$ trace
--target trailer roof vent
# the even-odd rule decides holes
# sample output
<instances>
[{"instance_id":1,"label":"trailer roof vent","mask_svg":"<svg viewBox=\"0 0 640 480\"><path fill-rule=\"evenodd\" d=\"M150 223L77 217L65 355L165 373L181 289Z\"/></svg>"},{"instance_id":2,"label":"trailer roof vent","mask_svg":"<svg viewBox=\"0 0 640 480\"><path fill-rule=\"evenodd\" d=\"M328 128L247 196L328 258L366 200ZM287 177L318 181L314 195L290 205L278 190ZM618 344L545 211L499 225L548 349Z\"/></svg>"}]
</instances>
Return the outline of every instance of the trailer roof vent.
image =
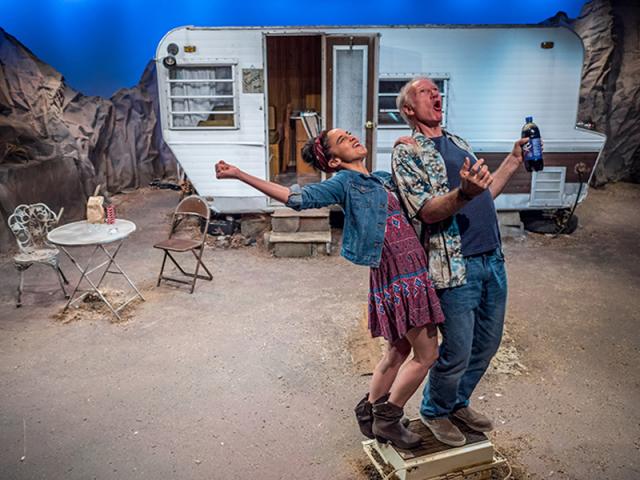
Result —
<instances>
[{"instance_id":1,"label":"trailer roof vent","mask_svg":"<svg viewBox=\"0 0 640 480\"><path fill-rule=\"evenodd\" d=\"M531 197L530 206L547 207L557 207L562 206L564 192L566 172L566 167L544 167L544 170L537 172L533 172L532 179Z\"/></svg>"}]
</instances>

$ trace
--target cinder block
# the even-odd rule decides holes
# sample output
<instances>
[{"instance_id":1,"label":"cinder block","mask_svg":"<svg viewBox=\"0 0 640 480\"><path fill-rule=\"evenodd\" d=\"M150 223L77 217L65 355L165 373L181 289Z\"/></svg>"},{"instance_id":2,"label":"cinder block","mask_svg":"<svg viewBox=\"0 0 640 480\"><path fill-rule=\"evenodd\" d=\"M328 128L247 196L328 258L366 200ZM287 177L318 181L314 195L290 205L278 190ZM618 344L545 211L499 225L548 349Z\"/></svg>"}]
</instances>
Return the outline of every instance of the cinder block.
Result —
<instances>
[{"instance_id":1,"label":"cinder block","mask_svg":"<svg viewBox=\"0 0 640 480\"><path fill-rule=\"evenodd\" d=\"M508 238L523 238L526 234L523 223L522 224L520 217L519 212L514 212L511 211L507 212L498 212L499 227L501 236L503 239Z\"/></svg>"},{"instance_id":2,"label":"cinder block","mask_svg":"<svg viewBox=\"0 0 640 480\"><path fill-rule=\"evenodd\" d=\"M519 227L515 226L510 226L500 225L500 234L502 239L511 238L522 238L526 236L526 232L522 226Z\"/></svg>"},{"instance_id":3,"label":"cinder block","mask_svg":"<svg viewBox=\"0 0 640 480\"><path fill-rule=\"evenodd\" d=\"M240 221L240 232L244 237L257 239L268 227L272 223L269 217L265 215L259 215L261 216L249 217L243 217Z\"/></svg>"},{"instance_id":4,"label":"cinder block","mask_svg":"<svg viewBox=\"0 0 640 480\"><path fill-rule=\"evenodd\" d=\"M330 230L329 219L328 217L323 218L305 217L300 218L299 231L304 232L314 232L325 231Z\"/></svg>"},{"instance_id":5,"label":"cinder block","mask_svg":"<svg viewBox=\"0 0 640 480\"><path fill-rule=\"evenodd\" d=\"M308 257L313 256L315 252L314 245L310 243L275 243L274 246L274 255L277 257L295 258L304 257Z\"/></svg>"},{"instance_id":6,"label":"cinder block","mask_svg":"<svg viewBox=\"0 0 640 480\"><path fill-rule=\"evenodd\" d=\"M275 232L298 232L300 225L300 217L271 217L272 230Z\"/></svg>"},{"instance_id":7,"label":"cinder block","mask_svg":"<svg viewBox=\"0 0 640 480\"><path fill-rule=\"evenodd\" d=\"M498 218L500 225L511 226L521 226L522 224L519 212L515 211L508 211L506 212L498 212Z\"/></svg>"}]
</instances>

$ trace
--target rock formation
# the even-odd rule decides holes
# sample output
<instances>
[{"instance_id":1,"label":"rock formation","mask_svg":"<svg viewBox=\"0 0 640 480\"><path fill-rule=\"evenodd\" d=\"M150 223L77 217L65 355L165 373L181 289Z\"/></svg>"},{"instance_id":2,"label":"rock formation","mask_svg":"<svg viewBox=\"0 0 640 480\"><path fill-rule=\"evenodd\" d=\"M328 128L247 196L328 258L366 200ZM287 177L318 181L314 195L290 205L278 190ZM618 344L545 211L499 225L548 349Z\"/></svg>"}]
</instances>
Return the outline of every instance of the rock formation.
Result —
<instances>
[{"instance_id":1,"label":"rock formation","mask_svg":"<svg viewBox=\"0 0 640 480\"><path fill-rule=\"evenodd\" d=\"M578 18L568 23L582 39L585 47L585 56L582 75L578 120L594 124L596 130L607 134L607 142L594 176L594 184L599 185L612 181L627 181L640 182L640 4L636 1L614 0L591 0L585 4Z\"/></svg>"},{"instance_id":2,"label":"rock formation","mask_svg":"<svg viewBox=\"0 0 640 480\"><path fill-rule=\"evenodd\" d=\"M0 252L16 244L5 221L18 204L44 202L54 210L65 207L64 222L83 218L86 199L99 183L109 193L142 186L154 179L175 175L176 160L162 139L158 115L157 88L154 62L149 63L136 87L118 90L110 99L86 96L68 86L60 73L40 60L16 39L0 28L0 225Z\"/></svg>"}]
</instances>

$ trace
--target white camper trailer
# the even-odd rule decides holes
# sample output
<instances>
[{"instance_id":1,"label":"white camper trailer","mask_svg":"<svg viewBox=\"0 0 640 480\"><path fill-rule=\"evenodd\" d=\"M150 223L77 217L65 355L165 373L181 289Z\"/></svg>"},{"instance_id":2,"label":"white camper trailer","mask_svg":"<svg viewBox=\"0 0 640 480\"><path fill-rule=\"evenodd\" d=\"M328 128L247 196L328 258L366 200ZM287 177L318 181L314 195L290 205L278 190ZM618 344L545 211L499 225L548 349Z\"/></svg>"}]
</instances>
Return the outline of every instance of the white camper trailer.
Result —
<instances>
[{"instance_id":1,"label":"white camper trailer","mask_svg":"<svg viewBox=\"0 0 640 480\"><path fill-rule=\"evenodd\" d=\"M575 33L564 27L521 26L478 26L280 27L209 28L187 26L173 29L159 42L156 55L163 136L199 195L215 198L215 208L224 213L268 211L274 207L268 198L239 181L216 181L212 168L219 158L233 163L254 175L286 185L323 181L324 177L300 160L300 147L320 122L325 129L340 126L367 141L369 169L389 171L392 146L399 136L410 134L394 104L400 87L414 76L429 76L442 88L445 128L468 140L479 157L485 158L493 171L511 148L527 116L533 116L545 141L545 171L531 174L521 168L495 203L500 210L554 209L571 207L577 197L580 180L588 183L606 139L601 134L576 126L578 101L584 45ZM581 190L580 201L586 196L586 186Z\"/></svg>"}]
</instances>

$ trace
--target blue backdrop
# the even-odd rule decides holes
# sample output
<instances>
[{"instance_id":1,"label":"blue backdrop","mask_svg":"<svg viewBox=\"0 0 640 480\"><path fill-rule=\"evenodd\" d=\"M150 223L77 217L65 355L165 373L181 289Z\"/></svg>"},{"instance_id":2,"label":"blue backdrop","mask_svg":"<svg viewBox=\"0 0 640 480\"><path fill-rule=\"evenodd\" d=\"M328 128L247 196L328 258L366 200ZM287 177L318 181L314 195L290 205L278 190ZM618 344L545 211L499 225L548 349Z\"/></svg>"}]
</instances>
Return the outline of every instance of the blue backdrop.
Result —
<instances>
[{"instance_id":1,"label":"blue backdrop","mask_svg":"<svg viewBox=\"0 0 640 480\"><path fill-rule=\"evenodd\" d=\"M157 43L168 30L181 25L219 26L290 25L378 25L401 24L524 24L537 23L563 10L571 17L577 17L585 0L551 0L521 1L471 0L430 1L399 0L389 1L367 0L344 1L278 0L225 0L48 0L0 0L0 26L63 74L70 85L86 94L109 96L119 88L135 85L148 61L154 56Z\"/></svg>"}]
</instances>

